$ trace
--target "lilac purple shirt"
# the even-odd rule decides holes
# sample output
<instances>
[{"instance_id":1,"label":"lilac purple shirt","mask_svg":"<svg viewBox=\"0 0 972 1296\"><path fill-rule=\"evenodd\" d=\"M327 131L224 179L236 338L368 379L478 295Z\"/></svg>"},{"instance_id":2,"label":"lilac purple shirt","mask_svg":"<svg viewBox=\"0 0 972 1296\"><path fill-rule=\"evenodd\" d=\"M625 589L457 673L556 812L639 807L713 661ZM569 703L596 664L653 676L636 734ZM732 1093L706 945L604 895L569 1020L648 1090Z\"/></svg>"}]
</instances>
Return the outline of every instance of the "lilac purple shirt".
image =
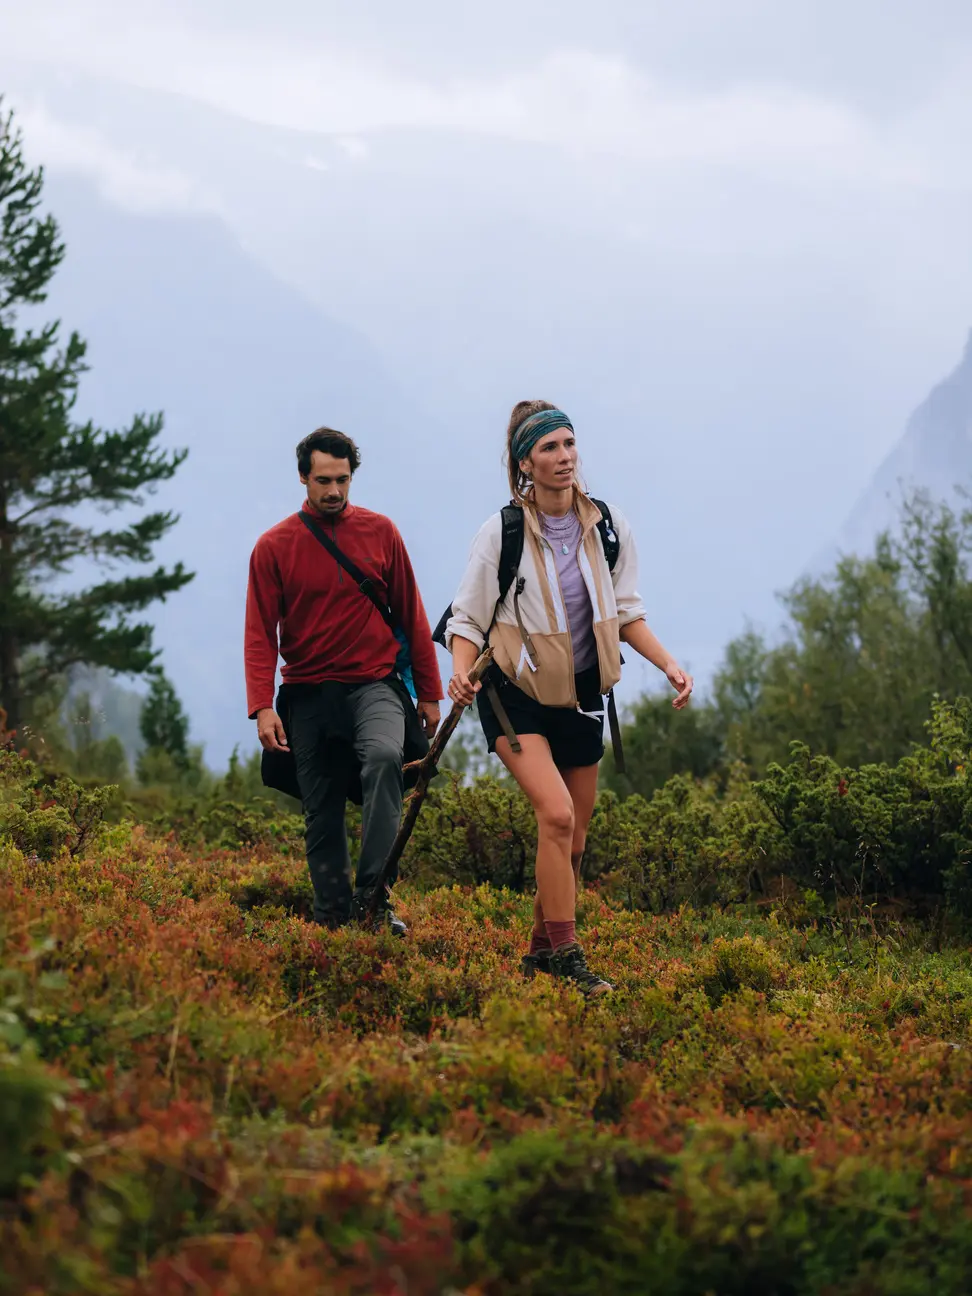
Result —
<instances>
[{"instance_id":1,"label":"lilac purple shirt","mask_svg":"<svg viewBox=\"0 0 972 1296\"><path fill-rule=\"evenodd\" d=\"M554 517L538 512L542 534L552 547L571 636L575 673L596 666L598 659L593 623L594 615L589 593L578 563L578 553L582 535L582 527L578 515L572 510L565 517Z\"/></svg>"}]
</instances>

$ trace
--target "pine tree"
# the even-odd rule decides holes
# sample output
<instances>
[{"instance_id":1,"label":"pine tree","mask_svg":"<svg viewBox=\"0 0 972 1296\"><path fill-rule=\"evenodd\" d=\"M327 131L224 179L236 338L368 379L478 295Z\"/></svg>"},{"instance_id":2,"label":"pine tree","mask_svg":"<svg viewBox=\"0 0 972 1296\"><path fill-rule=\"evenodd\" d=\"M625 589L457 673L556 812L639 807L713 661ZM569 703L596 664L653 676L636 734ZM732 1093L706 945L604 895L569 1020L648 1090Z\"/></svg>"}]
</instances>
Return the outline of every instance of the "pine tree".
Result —
<instances>
[{"instance_id":1,"label":"pine tree","mask_svg":"<svg viewBox=\"0 0 972 1296\"><path fill-rule=\"evenodd\" d=\"M58 581L85 560L110 569L121 563L151 564L154 546L178 520L172 512L149 512L123 526L100 527L90 522L92 504L100 515L144 503L145 496L174 475L186 454L159 449L162 415L137 415L125 430L107 431L72 419L80 379L85 370L85 342L74 332L62 345L59 322L20 325L18 317L42 304L66 250L53 216L39 214L44 170L26 167L21 134L0 102L0 700L13 730L23 723L33 701L78 665L87 664L122 673L143 673L153 666L152 626L136 617L152 603L180 589L193 577L180 564L112 579L106 578L71 593L58 588ZM89 505L82 519L73 510Z\"/></svg>"},{"instance_id":2,"label":"pine tree","mask_svg":"<svg viewBox=\"0 0 972 1296\"><path fill-rule=\"evenodd\" d=\"M186 768L189 759L188 740L189 722L173 684L162 671L155 674L141 713L140 730L146 749L152 752L163 751L170 757L177 768Z\"/></svg>"}]
</instances>

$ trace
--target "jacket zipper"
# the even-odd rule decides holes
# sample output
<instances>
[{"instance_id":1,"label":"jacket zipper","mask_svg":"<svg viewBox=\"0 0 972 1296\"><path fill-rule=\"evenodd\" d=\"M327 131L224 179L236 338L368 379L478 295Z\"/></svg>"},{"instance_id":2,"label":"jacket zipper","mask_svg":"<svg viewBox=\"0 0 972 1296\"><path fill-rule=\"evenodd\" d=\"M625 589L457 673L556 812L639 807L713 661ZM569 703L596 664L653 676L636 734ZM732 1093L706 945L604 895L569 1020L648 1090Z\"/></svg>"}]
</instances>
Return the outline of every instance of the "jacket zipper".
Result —
<instances>
[{"instance_id":1,"label":"jacket zipper","mask_svg":"<svg viewBox=\"0 0 972 1296\"><path fill-rule=\"evenodd\" d=\"M601 644L595 629L595 647L598 661L599 679L599 688L603 686L603 682L605 673ZM599 542L598 544L598 561L603 561L608 580L611 581L611 574L606 562L603 558L603 551ZM596 589L592 590L588 585L588 592L592 607L592 613L596 606ZM583 532L581 539L581 544L584 544L591 530ZM592 628L596 627L596 612L595 618L592 622ZM592 577L593 575L593 565L592 567ZM586 579L584 584L587 585Z\"/></svg>"}]
</instances>

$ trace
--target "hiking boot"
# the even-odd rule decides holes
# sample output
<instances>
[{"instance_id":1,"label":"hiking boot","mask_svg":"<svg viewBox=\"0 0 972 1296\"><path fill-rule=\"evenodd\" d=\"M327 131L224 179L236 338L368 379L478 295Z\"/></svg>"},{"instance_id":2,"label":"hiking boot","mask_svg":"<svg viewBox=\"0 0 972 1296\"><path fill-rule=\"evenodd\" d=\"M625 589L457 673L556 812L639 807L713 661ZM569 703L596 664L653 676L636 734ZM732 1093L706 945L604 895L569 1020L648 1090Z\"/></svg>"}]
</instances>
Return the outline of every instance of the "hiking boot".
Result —
<instances>
[{"instance_id":1,"label":"hiking boot","mask_svg":"<svg viewBox=\"0 0 972 1296\"><path fill-rule=\"evenodd\" d=\"M575 943L556 950L549 958L549 970L554 977L563 979L572 983L588 998L612 992L614 987L609 982L598 976L587 967L585 955L581 947Z\"/></svg>"},{"instance_id":2,"label":"hiking boot","mask_svg":"<svg viewBox=\"0 0 972 1296\"><path fill-rule=\"evenodd\" d=\"M376 911L372 913L374 889L356 891L352 900L351 920L366 929L379 930L386 926L391 934L397 937L404 937L408 931L407 925L395 913L391 904L389 888L384 887Z\"/></svg>"},{"instance_id":3,"label":"hiking boot","mask_svg":"<svg viewBox=\"0 0 972 1296\"><path fill-rule=\"evenodd\" d=\"M532 979L538 974L547 974L551 973L550 961L553 951L545 950L533 954L527 953L521 957L521 973L528 979Z\"/></svg>"},{"instance_id":4,"label":"hiking boot","mask_svg":"<svg viewBox=\"0 0 972 1296\"><path fill-rule=\"evenodd\" d=\"M349 917L346 913L328 912L315 915L315 921L321 926L330 931L334 932L347 925L350 921Z\"/></svg>"}]
</instances>

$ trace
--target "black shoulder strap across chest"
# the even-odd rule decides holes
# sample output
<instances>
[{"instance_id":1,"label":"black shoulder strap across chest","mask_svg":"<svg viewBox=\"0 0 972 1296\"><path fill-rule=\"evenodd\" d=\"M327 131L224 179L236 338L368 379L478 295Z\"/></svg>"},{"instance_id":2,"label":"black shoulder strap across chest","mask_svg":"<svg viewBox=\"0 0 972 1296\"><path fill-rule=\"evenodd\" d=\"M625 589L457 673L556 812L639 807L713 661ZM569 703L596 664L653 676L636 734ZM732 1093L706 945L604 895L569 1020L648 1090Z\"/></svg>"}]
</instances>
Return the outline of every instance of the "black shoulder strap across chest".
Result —
<instances>
[{"instance_id":1,"label":"black shoulder strap across chest","mask_svg":"<svg viewBox=\"0 0 972 1296\"><path fill-rule=\"evenodd\" d=\"M522 507L511 503L501 510L502 536L498 571L499 587L499 602L502 603L512 585L521 561L524 543L524 515Z\"/></svg>"},{"instance_id":2,"label":"black shoulder strap across chest","mask_svg":"<svg viewBox=\"0 0 972 1296\"><path fill-rule=\"evenodd\" d=\"M599 509L601 513L601 519L596 526L601 538L602 545L609 570L613 573L620 555L620 540L615 529L609 506L606 502L591 497L593 502Z\"/></svg>"},{"instance_id":3,"label":"black shoulder strap across chest","mask_svg":"<svg viewBox=\"0 0 972 1296\"><path fill-rule=\"evenodd\" d=\"M502 528L501 551L498 570L500 602L504 600L512 585L521 562L524 542L524 513L521 505L508 504L501 510ZM609 570L614 572L620 553L620 544L609 507L605 502L592 497L592 501L599 509L602 515L597 527Z\"/></svg>"},{"instance_id":4,"label":"black shoulder strap across chest","mask_svg":"<svg viewBox=\"0 0 972 1296\"><path fill-rule=\"evenodd\" d=\"M502 604L516 579L523 553L525 528L523 506L510 503L501 510L501 548L498 569L499 598L495 610ZM616 532L608 505L601 500L592 499L602 514L597 526L609 570L613 573L620 554L620 542ZM454 613L451 604L444 612L433 633L433 641L445 647L447 624Z\"/></svg>"},{"instance_id":5,"label":"black shoulder strap across chest","mask_svg":"<svg viewBox=\"0 0 972 1296\"><path fill-rule=\"evenodd\" d=\"M302 510L297 515L308 530L348 574L362 592L374 605L391 629L395 629L395 621L390 609L378 593L371 578L364 573L339 547L315 521L309 517L306 511Z\"/></svg>"}]
</instances>

